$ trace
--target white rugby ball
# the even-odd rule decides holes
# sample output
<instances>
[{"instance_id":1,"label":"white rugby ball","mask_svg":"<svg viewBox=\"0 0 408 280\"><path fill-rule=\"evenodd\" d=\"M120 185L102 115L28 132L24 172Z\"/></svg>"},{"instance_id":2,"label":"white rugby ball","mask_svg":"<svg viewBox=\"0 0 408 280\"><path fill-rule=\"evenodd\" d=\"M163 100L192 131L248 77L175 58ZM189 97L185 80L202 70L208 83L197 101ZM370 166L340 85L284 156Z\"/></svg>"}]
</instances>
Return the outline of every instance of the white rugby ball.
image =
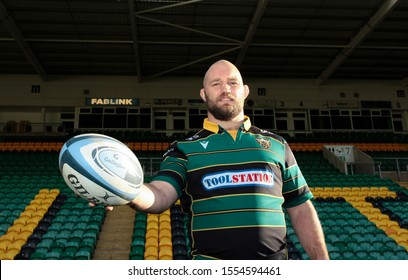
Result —
<instances>
[{"instance_id":1,"label":"white rugby ball","mask_svg":"<svg viewBox=\"0 0 408 280\"><path fill-rule=\"evenodd\" d=\"M123 205L129 203L139 194L144 178L142 166L133 152L125 144L114 138L101 134L90 133L75 136L68 140L63 146L59 155L59 169L66 183L76 194L94 204L113 205Z\"/></svg>"}]
</instances>

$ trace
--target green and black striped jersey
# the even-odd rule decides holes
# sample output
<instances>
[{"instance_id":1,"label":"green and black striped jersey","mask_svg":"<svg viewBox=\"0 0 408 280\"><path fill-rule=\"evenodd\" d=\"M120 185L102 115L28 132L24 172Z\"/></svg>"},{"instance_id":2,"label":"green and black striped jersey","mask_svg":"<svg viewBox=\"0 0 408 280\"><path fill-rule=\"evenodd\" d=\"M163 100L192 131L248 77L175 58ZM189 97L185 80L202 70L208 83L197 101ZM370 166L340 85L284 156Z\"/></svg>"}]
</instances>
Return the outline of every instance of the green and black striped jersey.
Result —
<instances>
[{"instance_id":1,"label":"green and black striped jersey","mask_svg":"<svg viewBox=\"0 0 408 280\"><path fill-rule=\"evenodd\" d=\"M235 139L228 131L206 119L204 123L204 129L188 139L174 142L164 156L160 170L154 180L163 180L173 185L179 195L184 210L190 214L190 221L192 253L194 259L263 259L285 248L286 227L283 207L293 207L311 199L312 195L292 153L285 139L275 134L251 125L249 118L248 117L237 132Z\"/></svg>"}]
</instances>

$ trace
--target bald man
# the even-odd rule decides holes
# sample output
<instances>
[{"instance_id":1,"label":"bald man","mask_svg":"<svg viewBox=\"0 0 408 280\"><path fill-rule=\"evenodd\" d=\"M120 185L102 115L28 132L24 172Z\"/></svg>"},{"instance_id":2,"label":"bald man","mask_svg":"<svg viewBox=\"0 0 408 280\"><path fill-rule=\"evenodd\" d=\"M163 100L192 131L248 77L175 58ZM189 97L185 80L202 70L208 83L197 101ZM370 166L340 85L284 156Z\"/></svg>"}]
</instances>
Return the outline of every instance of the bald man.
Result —
<instances>
[{"instance_id":1,"label":"bald man","mask_svg":"<svg viewBox=\"0 0 408 280\"><path fill-rule=\"evenodd\" d=\"M207 105L208 117L204 120L203 129L190 138L174 142L164 156L160 170L151 182L143 185L139 194L129 205L136 210L151 213L160 213L168 209L180 198L183 211L189 215L188 227L191 244L191 259L287 259L285 209L288 214L298 239L311 259L329 259L321 224L311 201L313 197L290 148L284 138L265 130L252 126L249 118L244 115L244 103L250 92L237 67L228 61L220 60L211 65L205 74L200 95Z\"/></svg>"}]
</instances>

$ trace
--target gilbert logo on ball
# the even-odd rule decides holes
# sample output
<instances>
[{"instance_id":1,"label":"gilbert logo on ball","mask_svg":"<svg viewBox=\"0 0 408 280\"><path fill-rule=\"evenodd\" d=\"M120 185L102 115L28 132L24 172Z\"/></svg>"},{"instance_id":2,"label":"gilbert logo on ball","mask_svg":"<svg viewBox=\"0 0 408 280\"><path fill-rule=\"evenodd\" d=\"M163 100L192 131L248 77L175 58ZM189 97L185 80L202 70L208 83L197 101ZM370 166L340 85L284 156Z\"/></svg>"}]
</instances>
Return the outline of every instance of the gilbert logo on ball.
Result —
<instances>
[{"instance_id":1,"label":"gilbert logo on ball","mask_svg":"<svg viewBox=\"0 0 408 280\"><path fill-rule=\"evenodd\" d=\"M127 204L137 196L143 183L143 170L135 154L123 143L111 137L100 134L81 134L70 139L64 144L60 152L59 159L59 168L64 179L67 184L75 193L89 201L96 204L113 205L120 205Z\"/></svg>"}]
</instances>

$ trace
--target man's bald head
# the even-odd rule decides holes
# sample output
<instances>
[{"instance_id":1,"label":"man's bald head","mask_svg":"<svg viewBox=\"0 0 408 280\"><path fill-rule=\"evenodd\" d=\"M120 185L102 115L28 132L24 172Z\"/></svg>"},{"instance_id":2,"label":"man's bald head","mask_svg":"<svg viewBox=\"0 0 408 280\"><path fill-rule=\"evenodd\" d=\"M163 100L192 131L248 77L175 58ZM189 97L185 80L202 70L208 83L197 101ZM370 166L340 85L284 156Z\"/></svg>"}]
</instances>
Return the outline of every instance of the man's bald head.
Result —
<instances>
[{"instance_id":1,"label":"man's bald head","mask_svg":"<svg viewBox=\"0 0 408 280\"><path fill-rule=\"evenodd\" d=\"M237 79L242 83L243 83L242 77L239 70L238 69L235 65L227 60L222 59L224 60L219 60L211 65L208 69L204 76L203 84L204 88L210 79L211 80L216 77L219 76L219 73L226 73L230 72L232 76L233 76Z\"/></svg>"}]
</instances>

